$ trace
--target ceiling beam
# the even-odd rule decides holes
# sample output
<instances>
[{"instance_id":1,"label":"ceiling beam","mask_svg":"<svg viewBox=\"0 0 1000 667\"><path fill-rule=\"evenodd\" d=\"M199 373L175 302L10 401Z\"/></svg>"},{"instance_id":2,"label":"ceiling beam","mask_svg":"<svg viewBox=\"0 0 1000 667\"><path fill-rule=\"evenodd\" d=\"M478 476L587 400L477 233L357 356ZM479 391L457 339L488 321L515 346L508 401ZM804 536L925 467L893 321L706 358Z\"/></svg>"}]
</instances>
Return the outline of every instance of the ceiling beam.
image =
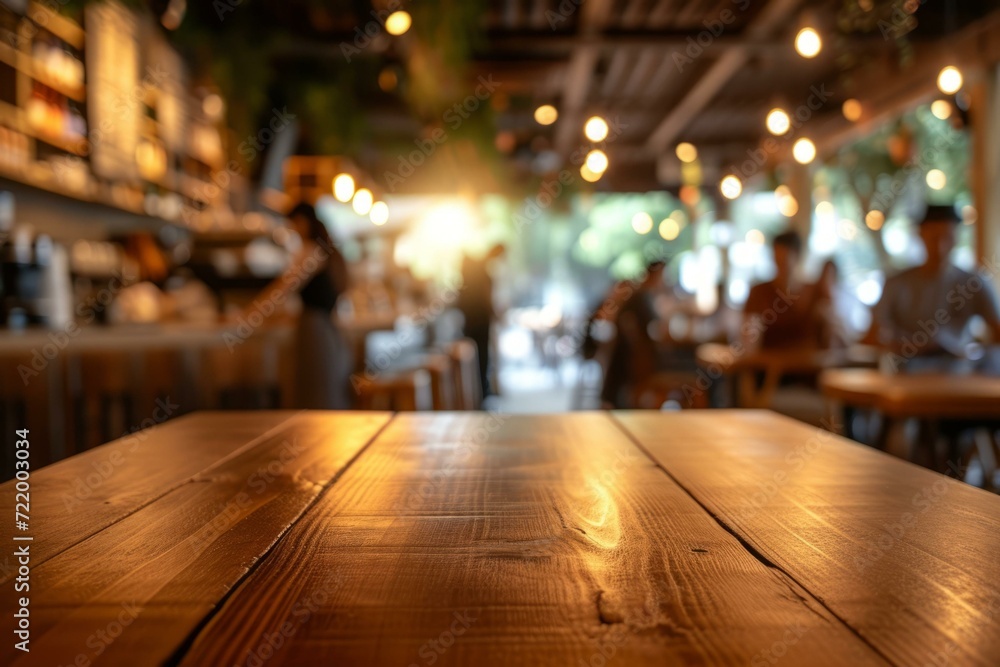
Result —
<instances>
[{"instance_id":1,"label":"ceiling beam","mask_svg":"<svg viewBox=\"0 0 1000 667\"><path fill-rule=\"evenodd\" d=\"M654 129L649 139L650 148L657 154L665 152L691 122L711 101L716 95L747 62L751 51L745 47L735 47L724 52L708 69L681 100ZM802 0L770 0L742 33L751 40L764 40L779 27L787 23L789 15L793 14Z\"/></svg>"},{"instance_id":2,"label":"ceiling beam","mask_svg":"<svg viewBox=\"0 0 1000 667\"><path fill-rule=\"evenodd\" d=\"M606 23L614 0L589 0L580 7L579 36L582 40L573 50L567 69L563 87L560 113L562 117L556 126L555 149L565 157L573 148L574 139L580 136L583 110L591 85L595 68L600 56L600 49L592 43L592 38L600 33Z\"/></svg>"}]
</instances>

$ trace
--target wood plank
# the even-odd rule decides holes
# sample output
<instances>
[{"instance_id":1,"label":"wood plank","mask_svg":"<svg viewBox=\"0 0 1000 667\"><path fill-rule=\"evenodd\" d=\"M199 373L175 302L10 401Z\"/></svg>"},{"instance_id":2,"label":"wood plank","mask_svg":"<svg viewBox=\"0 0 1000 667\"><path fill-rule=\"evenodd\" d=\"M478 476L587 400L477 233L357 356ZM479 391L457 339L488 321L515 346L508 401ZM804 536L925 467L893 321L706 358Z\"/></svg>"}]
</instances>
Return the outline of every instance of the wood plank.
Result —
<instances>
[{"instance_id":1,"label":"wood plank","mask_svg":"<svg viewBox=\"0 0 1000 667\"><path fill-rule=\"evenodd\" d=\"M658 415L627 412L614 415L664 469L726 526L819 599L882 654L898 665L952 664L992 666L1000 652L1000 497L996 496L812 427L763 411L691 412L671 416L669 428Z\"/></svg>"},{"instance_id":2,"label":"wood plank","mask_svg":"<svg viewBox=\"0 0 1000 667\"><path fill-rule=\"evenodd\" d=\"M153 502L34 568L31 574L31 653L25 656L8 643L0 647L0 664L29 665L61 665L73 663L80 654L95 664L159 664L166 660L219 602L275 544L282 535L390 419L386 413L313 413L300 413L249 446L231 447L231 453ZM112 642L103 642L95 631L124 624L122 614L130 623ZM218 435L215 425L201 424L201 430L189 435L204 444ZM8 617L14 610L14 597L6 595L0 602L0 613ZM213 415L222 422L252 415ZM87 500L85 511L95 502Z\"/></svg>"},{"instance_id":3,"label":"wood plank","mask_svg":"<svg viewBox=\"0 0 1000 667\"><path fill-rule=\"evenodd\" d=\"M32 564L36 567L50 558L131 514L242 447L253 446L254 440L290 419L296 413L290 411L235 414L205 412L186 415L126 436L31 473L30 525L36 528L36 540L32 547ZM15 479L0 485L0 511L5 516L14 516ZM0 582L10 581L16 571L9 554L0 565Z\"/></svg>"},{"instance_id":4,"label":"wood plank","mask_svg":"<svg viewBox=\"0 0 1000 667\"><path fill-rule=\"evenodd\" d=\"M197 636L180 665L245 665L265 655L269 666L315 664L415 665L598 665L613 657L621 665L742 664L780 653L788 665L886 664L803 590L753 556L643 454L600 412L559 416L438 415L401 414L290 531ZM271 651L266 642L282 640L280 648Z\"/></svg>"}]
</instances>

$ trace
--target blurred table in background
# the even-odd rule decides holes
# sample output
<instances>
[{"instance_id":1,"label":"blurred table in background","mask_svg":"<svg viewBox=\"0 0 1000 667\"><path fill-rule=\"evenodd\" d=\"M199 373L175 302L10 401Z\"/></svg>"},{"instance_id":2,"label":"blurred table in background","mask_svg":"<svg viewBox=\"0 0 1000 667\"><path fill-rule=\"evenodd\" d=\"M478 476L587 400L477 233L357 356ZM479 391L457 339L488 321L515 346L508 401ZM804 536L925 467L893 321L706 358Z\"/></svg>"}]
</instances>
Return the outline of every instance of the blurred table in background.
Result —
<instances>
[{"instance_id":1,"label":"blurred table in background","mask_svg":"<svg viewBox=\"0 0 1000 667\"><path fill-rule=\"evenodd\" d=\"M822 372L819 381L821 391L831 403L834 411L841 410L848 416L855 409L876 411L885 421L880 430L879 446L884 446L891 429L911 419L934 425L945 420L960 426L967 425L973 432L974 448L967 453L962 468L966 467L971 456L976 456L983 470L984 483L991 488L998 468L998 452L995 432L1000 423L1000 377L952 374L887 374L867 369L838 369ZM956 468L959 455L954 443L949 443L948 462L932 461L939 468L949 463ZM917 444L926 450L917 454L927 454L933 459L936 442L924 440ZM844 422L850 427L851 417L845 416ZM913 456L908 452L898 452L906 456Z\"/></svg>"}]
</instances>

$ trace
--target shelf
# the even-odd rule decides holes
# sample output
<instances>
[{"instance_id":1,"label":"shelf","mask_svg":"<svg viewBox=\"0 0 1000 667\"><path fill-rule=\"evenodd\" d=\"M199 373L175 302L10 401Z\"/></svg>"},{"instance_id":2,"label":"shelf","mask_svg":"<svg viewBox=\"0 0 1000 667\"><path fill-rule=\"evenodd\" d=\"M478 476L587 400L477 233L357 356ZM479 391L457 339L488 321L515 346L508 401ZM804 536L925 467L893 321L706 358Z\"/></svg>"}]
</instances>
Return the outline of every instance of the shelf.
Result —
<instances>
[{"instance_id":1,"label":"shelf","mask_svg":"<svg viewBox=\"0 0 1000 667\"><path fill-rule=\"evenodd\" d=\"M85 86L74 89L67 87L63 84L55 82L46 75L34 68L34 62L32 62L32 70L28 75L39 83L77 102L83 103L86 99Z\"/></svg>"},{"instance_id":2,"label":"shelf","mask_svg":"<svg viewBox=\"0 0 1000 667\"><path fill-rule=\"evenodd\" d=\"M85 157L88 153L85 139L70 140L60 137L55 137L39 131L33 128L29 128L25 134L37 140L64 151L80 157Z\"/></svg>"},{"instance_id":3,"label":"shelf","mask_svg":"<svg viewBox=\"0 0 1000 667\"><path fill-rule=\"evenodd\" d=\"M32 2L28 10L27 15L36 25L58 37L78 50L83 50L85 33L81 27L71 20L55 12L36 2Z\"/></svg>"}]
</instances>

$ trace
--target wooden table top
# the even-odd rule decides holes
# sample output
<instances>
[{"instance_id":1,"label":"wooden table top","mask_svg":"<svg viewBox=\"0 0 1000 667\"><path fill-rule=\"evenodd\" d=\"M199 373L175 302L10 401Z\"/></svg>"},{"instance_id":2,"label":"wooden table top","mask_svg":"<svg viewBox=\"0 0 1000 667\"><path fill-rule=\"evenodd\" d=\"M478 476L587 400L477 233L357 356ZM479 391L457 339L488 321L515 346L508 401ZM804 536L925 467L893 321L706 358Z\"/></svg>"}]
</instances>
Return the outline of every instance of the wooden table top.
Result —
<instances>
[{"instance_id":1,"label":"wooden table top","mask_svg":"<svg viewBox=\"0 0 1000 667\"><path fill-rule=\"evenodd\" d=\"M199 413L100 447L31 474L30 654L15 650L10 633L17 562L3 561L0 613L8 626L0 663L15 665L416 665L966 665L995 666L1000 644L1000 498L783 417L761 411L693 411L681 413L632 412L529 416L471 413ZM0 486L0 503L11 522L16 491L10 482Z\"/></svg>"},{"instance_id":2,"label":"wooden table top","mask_svg":"<svg viewBox=\"0 0 1000 667\"><path fill-rule=\"evenodd\" d=\"M853 406L876 409L892 417L964 418L981 418L1000 419L1000 377L977 375L933 374L906 374L892 375L865 369L840 369L825 371L820 377L820 388L828 398Z\"/></svg>"},{"instance_id":3,"label":"wooden table top","mask_svg":"<svg viewBox=\"0 0 1000 667\"><path fill-rule=\"evenodd\" d=\"M876 364L878 353L876 349L868 346L855 346L839 349L794 348L784 349L748 350L735 346L716 343L707 343L697 346L696 359L702 367L714 366L727 373L743 371L816 372L836 366L871 366Z\"/></svg>"}]
</instances>

